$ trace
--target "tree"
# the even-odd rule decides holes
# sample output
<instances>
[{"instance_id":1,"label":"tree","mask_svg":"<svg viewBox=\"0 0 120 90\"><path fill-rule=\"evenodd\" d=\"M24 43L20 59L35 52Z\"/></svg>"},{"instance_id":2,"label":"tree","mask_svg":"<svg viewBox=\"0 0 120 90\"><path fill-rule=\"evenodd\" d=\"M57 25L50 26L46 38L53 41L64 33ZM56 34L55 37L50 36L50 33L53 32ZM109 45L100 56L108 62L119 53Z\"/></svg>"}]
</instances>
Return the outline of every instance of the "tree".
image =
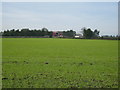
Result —
<instances>
[{"instance_id":1,"label":"tree","mask_svg":"<svg viewBox=\"0 0 120 90\"><path fill-rule=\"evenodd\" d=\"M86 28L81 29L83 30L83 37L86 39L91 39L93 35L93 33L90 28L86 29Z\"/></svg>"},{"instance_id":2,"label":"tree","mask_svg":"<svg viewBox=\"0 0 120 90\"><path fill-rule=\"evenodd\" d=\"M42 36L48 35L48 29L46 28L42 28Z\"/></svg>"},{"instance_id":3,"label":"tree","mask_svg":"<svg viewBox=\"0 0 120 90\"><path fill-rule=\"evenodd\" d=\"M94 33L93 39L94 38L98 38L99 36L100 30L99 32L96 28L93 33Z\"/></svg>"},{"instance_id":4,"label":"tree","mask_svg":"<svg viewBox=\"0 0 120 90\"><path fill-rule=\"evenodd\" d=\"M83 28L82 29L83 37L86 39L98 38L99 34L99 32L96 28L93 32L90 28L86 29L85 27Z\"/></svg>"}]
</instances>

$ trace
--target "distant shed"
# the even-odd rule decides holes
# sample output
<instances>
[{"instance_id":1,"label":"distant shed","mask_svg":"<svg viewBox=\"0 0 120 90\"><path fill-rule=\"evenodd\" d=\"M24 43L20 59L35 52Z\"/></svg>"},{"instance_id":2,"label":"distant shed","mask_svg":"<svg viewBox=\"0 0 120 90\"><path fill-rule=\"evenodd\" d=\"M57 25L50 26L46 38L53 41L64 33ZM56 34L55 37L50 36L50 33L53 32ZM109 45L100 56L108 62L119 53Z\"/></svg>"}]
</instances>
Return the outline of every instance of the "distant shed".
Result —
<instances>
[{"instance_id":1,"label":"distant shed","mask_svg":"<svg viewBox=\"0 0 120 90\"><path fill-rule=\"evenodd\" d=\"M77 34L73 37L76 38L82 38L84 37L80 34Z\"/></svg>"}]
</instances>

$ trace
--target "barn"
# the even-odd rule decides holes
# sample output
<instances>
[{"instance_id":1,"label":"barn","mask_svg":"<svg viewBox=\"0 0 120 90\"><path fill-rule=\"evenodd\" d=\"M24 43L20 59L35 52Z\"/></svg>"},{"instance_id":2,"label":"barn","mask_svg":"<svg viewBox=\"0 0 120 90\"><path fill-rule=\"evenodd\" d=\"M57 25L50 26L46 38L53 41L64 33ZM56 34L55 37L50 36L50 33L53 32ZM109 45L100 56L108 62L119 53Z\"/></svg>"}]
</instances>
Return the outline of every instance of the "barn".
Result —
<instances>
[{"instance_id":1,"label":"barn","mask_svg":"<svg viewBox=\"0 0 120 90\"><path fill-rule=\"evenodd\" d=\"M61 31L53 31L52 37L58 38L59 37L63 37L63 32Z\"/></svg>"}]
</instances>

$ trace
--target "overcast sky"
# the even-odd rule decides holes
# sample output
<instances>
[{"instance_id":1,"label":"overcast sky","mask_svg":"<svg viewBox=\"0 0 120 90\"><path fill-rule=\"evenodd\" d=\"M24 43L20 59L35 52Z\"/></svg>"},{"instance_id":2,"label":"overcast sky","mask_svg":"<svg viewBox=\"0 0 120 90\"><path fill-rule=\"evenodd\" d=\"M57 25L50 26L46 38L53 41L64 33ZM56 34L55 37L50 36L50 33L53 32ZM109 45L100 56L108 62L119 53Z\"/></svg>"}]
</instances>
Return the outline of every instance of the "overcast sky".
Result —
<instances>
[{"instance_id":1,"label":"overcast sky","mask_svg":"<svg viewBox=\"0 0 120 90\"><path fill-rule=\"evenodd\" d=\"M28 28L33 29L40 29L44 27L48 28L48 30L58 30L56 31L63 30L69 30L71 29L77 31L79 34L81 30L81 28L85 27L90 28L93 30L97 29L100 31L100 35L117 35L118 33L118 3L116 2L74 2L3 2L2 5L3 6L2 9L3 9L2 14L3 24L2 22L3 29L1 30L14 29Z\"/></svg>"}]
</instances>

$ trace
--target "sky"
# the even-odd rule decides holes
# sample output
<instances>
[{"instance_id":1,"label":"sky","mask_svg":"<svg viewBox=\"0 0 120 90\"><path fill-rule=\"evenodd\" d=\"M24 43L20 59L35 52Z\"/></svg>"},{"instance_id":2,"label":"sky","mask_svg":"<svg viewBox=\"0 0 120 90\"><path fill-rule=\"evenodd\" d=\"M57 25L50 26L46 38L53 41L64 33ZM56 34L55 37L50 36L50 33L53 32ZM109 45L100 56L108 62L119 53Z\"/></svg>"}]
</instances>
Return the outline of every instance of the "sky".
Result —
<instances>
[{"instance_id":1,"label":"sky","mask_svg":"<svg viewBox=\"0 0 120 90\"><path fill-rule=\"evenodd\" d=\"M119 2L119 0L0 0L3 2Z\"/></svg>"},{"instance_id":2,"label":"sky","mask_svg":"<svg viewBox=\"0 0 120 90\"><path fill-rule=\"evenodd\" d=\"M118 33L118 3L116 2L3 2L2 5L2 30L13 29L13 28L16 29L28 28L33 29L40 29L44 27L51 31L58 31L67 30L71 30L71 29L77 32L77 33L81 33L81 28L85 27L94 30L96 29L100 31L100 35L117 35Z\"/></svg>"}]
</instances>

